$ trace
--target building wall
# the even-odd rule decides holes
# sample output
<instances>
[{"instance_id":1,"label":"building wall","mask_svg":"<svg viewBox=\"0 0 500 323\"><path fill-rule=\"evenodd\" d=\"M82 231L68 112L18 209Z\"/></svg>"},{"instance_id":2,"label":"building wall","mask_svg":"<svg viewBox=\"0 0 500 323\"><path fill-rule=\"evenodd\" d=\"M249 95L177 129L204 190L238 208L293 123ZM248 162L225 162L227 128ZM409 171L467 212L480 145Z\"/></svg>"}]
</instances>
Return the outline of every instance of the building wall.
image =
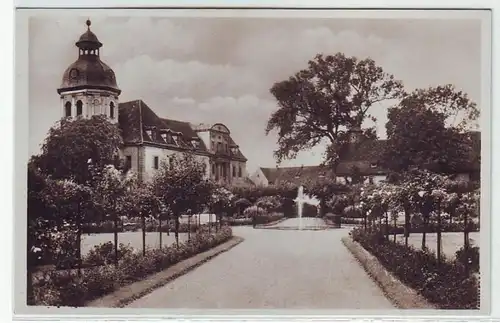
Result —
<instances>
[{"instance_id":1,"label":"building wall","mask_svg":"<svg viewBox=\"0 0 500 323\"><path fill-rule=\"evenodd\" d=\"M269 184L268 180L267 179L261 169L262 168L258 168L249 178L255 185L260 186L268 186Z\"/></svg>"},{"instance_id":2,"label":"building wall","mask_svg":"<svg viewBox=\"0 0 500 323\"><path fill-rule=\"evenodd\" d=\"M146 146L138 147L131 146L123 148L123 156L131 156L131 170L140 176L142 180L147 181L152 179L156 171L154 167L154 157L159 157L159 168L162 162L168 162L168 158L175 155L180 156L182 152L163 148ZM209 177L209 160L208 156L197 155L197 158L206 165L206 172L205 176Z\"/></svg>"},{"instance_id":3,"label":"building wall","mask_svg":"<svg viewBox=\"0 0 500 323\"><path fill-rule=\"evenodd\" d=\"M110 117L110 103L113 102L114 106L114 118L109 121L113 123L118 123L118 110L119 100L117 96L111 92L102 90L82 90L80 91L74 91L61 94L61 113L62 117L65 117L65 107L67 102L71 102L71 116L73 117L77 116L77 103L80 99L82 103L82 116L89 119L91 116L103 114Z\"/></svg>"},{"instance_id":4,"label":"building wall","mask_svg":"<svg viewBox=\"0 0 500 323\"><path fill-rule=\"evenodd\" d=\"M196 133L203 142L209 151L213 148L211 148L210 136L210 132L208 131L200 131Z\"/></svg>"}]
</instances>

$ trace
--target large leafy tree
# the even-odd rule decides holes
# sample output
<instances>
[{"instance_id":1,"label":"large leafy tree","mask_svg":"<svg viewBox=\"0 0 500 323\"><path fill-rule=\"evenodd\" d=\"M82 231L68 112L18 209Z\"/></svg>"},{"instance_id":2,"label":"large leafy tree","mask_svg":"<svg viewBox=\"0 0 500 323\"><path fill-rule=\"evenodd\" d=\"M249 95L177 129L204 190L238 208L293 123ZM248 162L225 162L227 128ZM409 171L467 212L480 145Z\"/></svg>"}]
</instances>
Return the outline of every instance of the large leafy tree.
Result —
<instances>
[{"instance_id":1,"label":"large leafy tree","mask_svg":"<svg viewBox=\"0 0 500 323\"><path fill-rule=\"evenodd\" d=\"M122 139L118 127L107 120L105 116L94 116L89 119L83 118L70 119L68 118L62 119L54 126L49 131L42 148L41 154L33 157L33 161L41 171L49 175L55 179L74 179L77 183L86 184L91 177L87 162L91 159L93 166L103 170L105 165L112 164L118 166L119 162L118 155L118 151L122 144Z\"/></svg>"},{"instance_id":2,"label":"large leafy tree","mask_svg":"<svg viewBox=\"0 0 500 323\"><path fill-rule=\"evenodd\" d=\"M388 137L386 150L383 156L384 163L390 169L397 171L405 171L414 167L418 167L442 173L453 172L470 163L472 154L472 144L470 136L465 131L469 125L477 120L479 113L475 103L469 100L466 94L460 91L456 91L454 87L449 85L417 90L402 99L399 104L389 109L386 127Z\"/></svg>"},{"instance_id":3,"label":"large leafy tree","mask_svg":"<svg viewBox=\"0 0 500 323\"><path fill-rule=\"evenodd\" d=\"M386 72L371 59L359 60L355 57L348 57L341 53L333 55L324 56L320 54L308 63L308 67L298 72L286 80L275 83L270 91L277 101L279 108L272 115L268 121L266 133L276 130L278 135L278 147L275 152L275 156L278 162L296 157L297 153L303 150L309 149L323 142L327 144L328 149L325 153L325 162L332 166L336 171L336 165L346 152L346 147L350 140L349 130L356 129L361 132L360 138L374 138L375 132L373 128L361 129L363 121L367 119L376 120L369 111L376 103L388 100L400 98L404 93L402 83Z\"/></svg>"},{"instance_id":4,"label":"large leafy tree","mask_svg":"<svg viewBox=\"0 0 500 323\"><path fill-rule=\"evenodd\" d=\"M156 172L153 178L152 185L155 194L165 206L173 217L175 221L175 237L178 245L179 239L179 228L180 224L179 219L182 214L195 214L208 204L211 198L212 190L212 185L205 177L206 165L190 152L175 156L170 162L166 160L161 161L160 169Z\"/></svg>"}]
</instances>

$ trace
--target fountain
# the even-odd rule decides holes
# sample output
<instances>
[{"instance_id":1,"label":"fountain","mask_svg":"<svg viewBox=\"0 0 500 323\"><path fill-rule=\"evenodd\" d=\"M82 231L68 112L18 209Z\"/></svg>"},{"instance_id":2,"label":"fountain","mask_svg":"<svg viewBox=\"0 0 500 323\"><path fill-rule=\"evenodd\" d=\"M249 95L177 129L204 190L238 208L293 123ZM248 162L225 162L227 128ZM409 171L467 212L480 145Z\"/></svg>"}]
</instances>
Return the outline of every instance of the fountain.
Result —
<instances>
[{"instance_id":1,"label":"fountain","mask_svg":"<svg viewBox=\"0 0 500 323\"><path fill-rule=\"evenodd\" d=\"M302 216L303 206L305 199L304 200L303 186L299 186L297 196L295 200L294 200L297 204L297 209L299 221L299 230L302 230Z\"/></svg>"}]
</instances>

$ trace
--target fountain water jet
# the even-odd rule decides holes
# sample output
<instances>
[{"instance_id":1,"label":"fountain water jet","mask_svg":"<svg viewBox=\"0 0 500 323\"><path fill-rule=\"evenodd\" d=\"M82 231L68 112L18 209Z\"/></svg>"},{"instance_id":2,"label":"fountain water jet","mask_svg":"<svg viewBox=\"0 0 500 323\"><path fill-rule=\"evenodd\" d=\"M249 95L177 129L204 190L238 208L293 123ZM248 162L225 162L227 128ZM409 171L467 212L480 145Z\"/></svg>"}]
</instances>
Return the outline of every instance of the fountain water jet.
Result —
<instances>
[{"instance_id":1,"label":"fountain water jet","mask_svg":"<svg viewBox=\"0 0 500 323\"><path fill-rule=\"evenodd\" d=\"M299 221L299 230L302 230L302 217L303 205L305 201L303 190L303 186L299 186L297 196L295 200L295 201L297 204L297 209Z\"/></svg>"}]
</instances>

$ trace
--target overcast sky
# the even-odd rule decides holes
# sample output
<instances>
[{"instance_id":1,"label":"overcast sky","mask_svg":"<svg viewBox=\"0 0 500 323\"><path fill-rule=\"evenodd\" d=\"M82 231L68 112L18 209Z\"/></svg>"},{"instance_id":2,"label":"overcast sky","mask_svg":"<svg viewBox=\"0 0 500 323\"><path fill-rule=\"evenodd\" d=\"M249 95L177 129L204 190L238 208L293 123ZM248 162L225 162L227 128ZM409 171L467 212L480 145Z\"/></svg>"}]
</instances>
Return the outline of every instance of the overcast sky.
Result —
<instances>
[{"instance_id":1,"label":"overcast sky","mask_svg":"<svg viewBox=\"0 0 500 323\"><path fill-rule=\"evenodd\" d=\"M283 80L306 66L308 61L318 53L331 54L341 52L361 58L371 57L386 71L403 81L407 90L449 83L468 93L471 98L480 105L481 60L481 25L479 20L435 20L341 19L177 18L107 17L91 17L91 29L103 44L100 58L114 70L121 90L120 102L141 98L161 117L193 122L222 122L228 126L233 137L247 158L250 172L259 166L274 167L273 151L276 147L276 136L264 134L267 120L277 106L268 90L274 82ZM30 154L37 153L48 130L62 115L57 89L64 71L79 56L74 43L86 29L85 17L69 16L31 18L29 31L30 93ZM312 165L320 163L324 147L318 147L308 152L301 153L297 159L283 162L282 165ZM378 117L378 136L385 138L386 103L372 107L372 113Z\"/></svg>"}]
</instances>

